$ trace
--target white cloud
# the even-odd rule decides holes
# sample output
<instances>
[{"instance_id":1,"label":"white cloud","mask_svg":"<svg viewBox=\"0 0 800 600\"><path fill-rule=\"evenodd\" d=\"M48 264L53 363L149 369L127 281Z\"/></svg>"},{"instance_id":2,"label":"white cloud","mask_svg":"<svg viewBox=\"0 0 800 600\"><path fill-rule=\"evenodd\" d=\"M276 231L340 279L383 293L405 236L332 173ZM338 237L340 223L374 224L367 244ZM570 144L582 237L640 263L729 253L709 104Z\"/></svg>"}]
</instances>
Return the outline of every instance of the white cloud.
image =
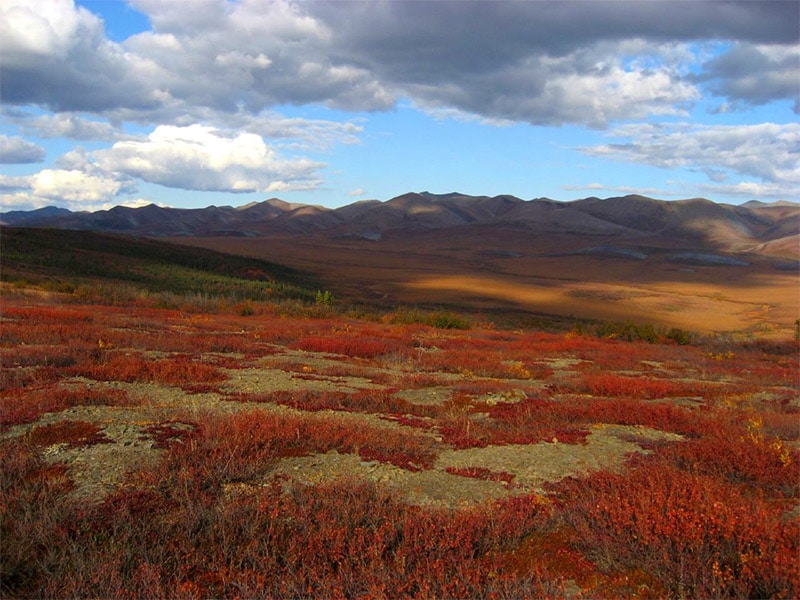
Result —
<instances>
[{"instance_id":1,"label":"white cloud","mask_svg":"<svg viewBox=\"0 0 800 600\"><path fill-rule=\"evenodd\" d=\"M694 125L661 126L648 124L633 124L619 127L609 133L609 137L628 138L628 142L580 148L585 154L628 160L664 168L684 167L701 170L710 169L714 174L713 179L720 180L719 171L723 169L742 175L758 178L764 181L790 185L800 183L800 164L797 159L800 148L800 123L776 124L772 122L753 125L722 126Z\"/></svg>"},{"instance_id":2,"label":"white cloud","mask_svg":"<svg viewBox=\"0 0 800 600\"><path fill-rule=\"evenodd\" d=\"M265 111L255 115L239 112L232 114L207 113L200 121L223 129L236 130L257 134L262 137L277 141L274 145L298 151L328 151L340 144L351 145L360 144L360 136L364 129L363 125L353 120L345 121L299 118L289 118L271 111Z\"/></svg>"},{"instance_id":3,"label":"white cloud","mask_svg":"<svg viewBox=\"0 0 800 600\"><path fill-rule=\"evenodd\" d=\"M75 170L45 169L29 177L30 188L33 195L54 200L63 200L73 202L98 202L107 200L115 197L122 192L130 188L130 183L118 179L89 174Z\"/></svg>"},{"instance_id":4,"label":"white cloud","mask_svg":"<svg viewBox=\"0 0 800 600\"><path fill-rule=\"evenodd\" d=\"M800 111L800 48L796 45L786 46L776 45L736 44L729 51L706 62L701 73L693 78L699 82L705 82L714 94L726 97L730 101L721 104L719 112L729 111L739 105L762 105L775 100L787 99L793 101L795 113Z\"/></svg>"},{"instance_id":5,"label":"white cloud","mask_svg":"<svg viewBox=\"0 0 800 600\"><path fill-rule=\"evenodd\" d=\"M561 190L562 189L570 191L593 190L600 190L609 189L604 185L600 183L594 182L593 183L583 184L584 185L576 184L565 184L561 186Z\"/></svg>"},{"instance_id":6,"label":"white cloud","mask_svg":"<svg viewBox=\"0 0 800 600\"><path fill-rule=\"evenodd\" d=\"M28 193L21 192L7 193L0 192L0 209L3 211L26 210L24 211L33 210L53 205L53 201L47 198L36 197Z\"/></svg>"},{"instance_id":7,"label":"white cloud","mask_svg":"<svg viewBox=\"0 0 800 600\"><path fill-rule=\"evenodd\" d=\"M696 186L700 195L714 197L730 197L750 200L754 199L791 200L800 203L800 188L765 182L746 182L742 181L737 183L721 185L701 184Z\"/></svg>"},{"instance_id":8,"label":"white cloud","mask_svg":"<svg viewBox=\"0 0 800 600\"><path fill-rule=\"evenodd\" d=\"M100 19L85 9L75 8L72 2L57 0L39 0L35 3L21 0L6 0L3 4L0 22L0 34L3 40L4 63L12 65L24 65L37 57L57 58L66 56L79 30L98 31L101 25Z\"/></svg>"},{"instance_id":9,"label":"white cloud","mask_svg":"<svg viewBox=\"0 0 800 600\"><path fill-rule=\"evenodd\" d=\"M87 9L75 6L72 0L6 0L0 7L0 37L3 41L3 50L0 54L0 67L2 71L4 103L20 105L36 104L60 111L102 111L124 106L140 110L154 108L158 98L139 65L142 61L105 37L102 21Z\"/></svg>"},{"instance_id":10,"label":"white cloud","mask_svg":"<svg viewBox=\"0 0 800 600\"><path fill-rule=\"evenodd\" d=\"M66 112L52 115L44 115L33 118L29 117L16 119L16 123L23 132L46 138L65 138L75 140L100 140L107 141L116 139L121 135L120 131L107 122L100 121L84 118L73 113Z\"/></svg>"},{"instance_id":11,"label":"white cloud","mask_svg":"<svg viewBox=\"0 0 800 600\"><path fill-rule=\"evenodd\" d=\"M110 149L95 151L92 156L100 167L107 171L124 173L130 176L169 187L193 190L239 192L267 192L314 188L320 183L317 171L324 165L303 158L287 159L280 157L275 150L267 146L259 135L248 133L235 133L201 125L193 125L188 127L159 126L143 141L125 141L115 143Z\"/></svg>"},{"instance_id":12,"label":"white cloud","mask_svg":"<svg viewBox=\"0 0 800 600\"><path fill-rule=\"evenodd\" d=\"M130 179L112 174L90 174L77 170L55 169L45 169L29 176L13 176L0 175L0 204L7 210L15 208L28 209L57 204L75 210L85 210L107 204L116 203L119 196L133 192L135 187Z\"/></svg>"},{"instance_id":13,"label":"white cloud","mask_svg":"<svg viewBox=\"0 0 800 600\"><path fill-rule=\"evenodd\" d=\"M619 127L608 133L609 137L625 138L629 141L579 148L583 152L590 155L634 162L669 169L685 168L703 173L712 181L719 185L707 185L705 189L713 190L718 194L740 192L735 195L755 195L759 189L770 197L796 197L800 183L800 123L775 124L771 122L755 125L721 126L680 124L673 126L663 126L648 124L632 124ZM755 179L759 182L743 181L732 186L725 183L733 178L732 174Z\"/></svg>"},{"instance_id":14,"label":"white cloud","mask_svg":"<svg viewBox=\"0 0 800 600\"><path fill-rule=\"evenodd\" d=\"M347 195L351 197L359 197L364 196L368 193L362 188L357 188L355 189L350 191Z\"/></svg>"},{"instance_id":15,"label":"white cloud","mask_svg":"<svg viewBox=\"0 0 800 600\"><path fill-rule=\"evenodd\" d=\"M196 0L188 11L185 3L156 0L134 0L134 6L147 14L154 28L116 44L105 37L102 20L67 0L8 0L0 11L4 100L14 104L36 104L60 111L87 111L117 120L180 125L203 122L222 127L225 115L257 114L277 104L322 104L344 110L387 110L403 96L420 106L457 116L476 115L493 125L510 120L539 124L573 123L601 127L618 120L680 113L686 103L698 98L697 82L733 99L784 94L796 74L797 8L794 3L686 3L677 11L671 2L513 3L416 3L412 2L300 3L289 0ZM688 45L710 41L739 39L743 50L706 62L704 74L687 78L686 60L696 60ZM743 77L755 63L772 65L769 77ZM218 120L199 119L199 111L217 112Z\"/></svg>"},{"instance_id":16,"label":"white cloud","mask_svg":"<svg viewBox=\"0 0 800 600\"><path fill-rule=\"evenodd\" d=\"M94 211L103 210L109 210L117 206L122 206L130 208L140 208L154 204L163 207L167 207L167 205L160 203L156 203L151 200L140 198L132 200L127 200L119 202L98 204L99 205L83 205L82 210Z\"/></svg>"},{"instance_id":17,"label":"white cloud","mask_svg":"<svg viewBox=\"0 0 800 600\"><path fill-rule=\"evenodd\" d=\"M0 210L4 211L23 210L28 211L56 204L63 208L66 208L75 212L85 211L92 212L102 210L109 210L117 206L124 206L132 208L139 208L155 203L146 199L142 199L108 202L88 202L84 200L73 201L61 199L54 201L54 199L23 192L0 194ZM159 203L160 207L164 205Z\"/></svg>"},{"instance_id":18,"label":"white cloud","mask_svg":"<svg viewBox=\"0 0 800 600\"><path fill-rule=\"evenodd\" d=\"M30 178L27 176L12 176L0 174L0 193L6 193L11 192L15 193L29 190L30 186Z\"/></svg>"},{"instance_id":19,"label":"white cloud","mask_svg":"<svg viewBox=\"0 0 800 600\"><path fill-rule=\"evenodd\" d=\"M0 135L0 163L5 164L20 164L42 162L46 155L45 149L31 142L25 140L19 137L11 137L4 135Z\"/></svg>"},{"instance_id":20,"label":"white cloud","mask_svg":"<svg viewBox=\"0 0 800 600\"><path fill-rule=\"evenodd\" d=\"M288 154L329 151L339 144L359 144L364 122L286 118L271 111L273 107L314 105L356 112L391 110L400 99L436 117L500 126L521 122L537 125L576 125L603 128L628 121L683 115L705 94L717 95L722 110L735 111L778 100L798 98L798 2L686 2L677 10L672 0L567 2L299 2L292 0L196 0L191 3L131 0L148 18L153 28L118 43L107 38L102 20L72 0L3 0L0 7L2 101L5 107L35 107L53 114L13 118L19 134L117 143L105 150L68 152L52 172L77 172L87 179L89 194L114 195L112 181L128 186L131 177L175 188L242 192L308 189L321 185L321 163ZM672 126L658 131L639 126L613 131L623 142L582 149L586 153L669 168L690 168L706 174L713 185L730 186L739 176L788 189L797 183L797 131L767 124L748 128ZM8 137L13 161L41 159L37 144ZM123 128L133 123L152 133L144 139L126 139ZM58 175L53 186L74 197L67 175Z\"/></svg>"}]
</instances>

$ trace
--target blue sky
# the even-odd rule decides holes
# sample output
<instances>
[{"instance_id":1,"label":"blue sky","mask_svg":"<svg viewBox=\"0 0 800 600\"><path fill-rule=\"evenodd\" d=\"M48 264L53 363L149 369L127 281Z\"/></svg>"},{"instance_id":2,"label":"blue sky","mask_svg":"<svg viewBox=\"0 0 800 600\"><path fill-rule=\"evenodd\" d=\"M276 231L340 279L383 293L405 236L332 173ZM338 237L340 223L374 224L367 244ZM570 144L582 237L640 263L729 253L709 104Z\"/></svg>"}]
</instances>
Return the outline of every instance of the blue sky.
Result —
<instances>
[{"instance_id":1,"label":"blue sky","mask_svg":"<svg viewBox=\"0 0 800 600\"><path fill-rule=\"evenodd\" d=\"M0 7L0 210L31 209L51 205L84 211L153 202L174 207L235 206L272 197L333 207L368 198L386 200L411 190L566 200L637 193L667 200L702 196L721 202L800 200L800 2L558 1L495 2L429 1L297 2L289 0L4 0Z\"/></svg>"}]
</instances>

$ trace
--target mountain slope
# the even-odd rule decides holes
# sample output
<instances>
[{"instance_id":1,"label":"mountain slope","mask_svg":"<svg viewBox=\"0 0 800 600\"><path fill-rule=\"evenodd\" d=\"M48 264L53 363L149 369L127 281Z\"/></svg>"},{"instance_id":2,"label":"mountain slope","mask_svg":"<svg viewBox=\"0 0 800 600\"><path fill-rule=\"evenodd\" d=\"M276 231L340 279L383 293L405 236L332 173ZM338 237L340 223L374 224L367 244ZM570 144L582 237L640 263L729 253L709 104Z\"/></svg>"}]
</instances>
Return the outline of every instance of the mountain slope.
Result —
<instances>
[{"instance_id":1,"label":"mountain slope","mask_svg":"<svg viewBox=\"0 0 800 600\"><path fill-rule=\"evenodd\" d=\"M625 240L683 240L687 243L733 252L757 251L778 253L785 256L800 257L800 250L794 241L800 233L800 205L785 202L770 204L752 201L740 206L720 204L701 198L673 201L665 201L633 195L603 199L593 197L571 202L561 202L545 199L524 200L510 195L472 196L456 192L441 194L423 192L404 194L383 202L375 200L361 201L337 209L290 203L276 198L235 208L228 206L197 209L177 209L150 205L139 208L118 207L91 213L76 213L52 207L29 212L17 211L0 214L0 223L7 225L115 232L150 237L264 236L277 234L347 236L376 240L386 235L400 235L405 231L431 231L478 226L512 226L526 229L533 233L562 233L580 236L610 236Z\"/></svg>"}]
</instances>

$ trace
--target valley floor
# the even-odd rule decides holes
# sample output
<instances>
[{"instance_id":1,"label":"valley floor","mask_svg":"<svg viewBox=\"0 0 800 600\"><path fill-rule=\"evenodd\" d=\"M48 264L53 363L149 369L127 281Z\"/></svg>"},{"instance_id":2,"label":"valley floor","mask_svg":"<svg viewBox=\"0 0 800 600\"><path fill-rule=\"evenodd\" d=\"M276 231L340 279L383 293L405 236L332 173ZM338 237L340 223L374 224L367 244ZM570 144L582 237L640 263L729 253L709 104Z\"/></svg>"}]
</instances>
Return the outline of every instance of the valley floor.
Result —
<instances>
[{"instance_id":1,"label":"valley floor","mask_svg":"<svg viewBox=\"0 0 800 600\"><path fill-rule=\"evenodd\" d=\"M490 230L481 238L471 231L461 237L457 231L410 233L377 241L295 236L259 238L180 238L174 242L275 261L314 273L336 296L382 303L433 306L444 305L467 311L499 312L506 310L571 317L641 322L708 333L724 332L732 336L786 339L795 336L800 307L800 266L791 260L757 255L726 256L702 252L689 253L682 245L644 248L633 240L624 242L565 235L532 237L529 233L512 229L499 231Z\"/></svg>"}]
</instances>

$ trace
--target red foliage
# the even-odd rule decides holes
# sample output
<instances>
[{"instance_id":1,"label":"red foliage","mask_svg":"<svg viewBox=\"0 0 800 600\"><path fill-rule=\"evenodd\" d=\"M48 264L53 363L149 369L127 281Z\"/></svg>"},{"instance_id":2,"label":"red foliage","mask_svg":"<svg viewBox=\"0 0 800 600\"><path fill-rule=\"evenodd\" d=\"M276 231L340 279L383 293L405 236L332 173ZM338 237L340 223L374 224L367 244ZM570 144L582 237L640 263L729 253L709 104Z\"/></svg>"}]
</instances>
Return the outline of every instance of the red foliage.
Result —
<instances>
[{"instance_id":1,"label":"red foliage","mask_svg":"<svg viewBox=\"0 0 800 600\"><path fill-rule=\"evenodd\" d=\"M57 305L36 305L32 306L9 306L3 307L2 315L5 319L34 321L41 323L60 323L64 321L79 322L91 322L93 319L94 307L77 307L69 308Z\"/></svg>"},{"instance_id":2,"label":"red foliage","mask_svg":"<svg viewBox=\"0 0 800 600\"><path fill-rule=\"evenodd\" d=\"M597 396L616 397L627 397L653 399L673 396L690 395L693 390L680 382L643 376L634 377L622 376L611 373L587 373L579 389Z\"/></svg>"},{"instance_id":3,"label":"red foliage","mask_svg":"<svg viewBox=\"0 0 800 600\"><path fill-rule=\"evenodd\" d=\"M117 493L100 505L81 512L68 527L68 535L48 549L49 561L70 553L63 569L49 574L38 573L17 584L13 591L31 596L63 595L73 597L173 597L466 598L539 598L548 590L558 590L557 584L543 584L532 567L506 574L501 560L527 537L550 511L535 498L528 496L457 511L421 509L402 505L370 484L348 482L311 488L287 487L277 480L257 493L223 501L224 511L208 503L208 494L178 496L173 500L156 491L136 489ZM103 569L87 568L102 563Z\"/></svg>"},{"instance_id":4,"label":"red foliage","mask_svg":"<svg viewBox=\"0 0 800 600\"><path fill-rule=\"evenodd\" d=\"M81 362L97 360L100 355L100 349L96 347L89 348L76 346L59 346L35 344L0 349L0 362L4 368L40 366L65 367Z\"/></svg>"},{"instance_id":5,"label":"red foliage","mask_svg":"<svg viewBox=\"0 0 800 600\"><path fill-rule=\"evenodd\" d=\"M69 370L70 374L103 381L122 381L133 382L137 381L154 382L170 385L195 384L199 382L219 382L228 378L217 367L199 362L185 356L175 358L154 360L147 360L138 355L114 353L107 361L96 364L80 365Z\"/></svg>"},{"instance_id":6,"label":"red foliage","mask_svg":"<svg viewBox=\"0 0 800 600\"><path fill-rule=\"evenodd\" d=\"M333 319L288 319L271 315L272 307L259 307L252 316L185 314L178 311L97 307L6 307L0 341L3 364L0 414L2 429L78 405L132 403L122 391L52 383L74 375L109 381L156 382L194 391L216 391L225 369L254 364L253 358L283 352L283 347L340 354L337 365L311 371L300 361L283 365L303 377L360 376L389 388L384 390L234 394L227 399L281 404L305 411L367 412L409 427L378 426L357 416L263 411L192 414L193 423L166 420L143 428L142 435L163 450L163 464L140 473L100 505L81 510L68 502L69 483L62 466L46 466L35 454L53 443L82 445L106 441L98 424L72 421L36 426L25 439L0 440L0 515L4 552L0 554L0 594L15 597L488 597L563 596L560 579L574 580L589 597L789 597L798 595L798 519L786 511L800 494L800 453L789 442L800 438L796 407L798 360L790 348L669 346L534 332L487 331L447 332ZM516 443L583 443L594 423L638 425L687 436L679 442L633 440L652 454L632 461L623 473L601 473L556 485L556 514L531 496L454 511L407 507L373 486L350 482L306 488L268 477L278 459L337 450L416 471L432 467L443 442L457 448ZM402 399L397 391L448 386L452 398L442 405L418 405ZM448 470L459 475L514 483L512 473L471 468ZM700 407L686 407L670 400L674 396L703 396ZM519 379L549 379L548 392L520 384ZM574 373L552 372L559 358L579 359L565 367ZM522 388L506 403L485 397ZM377 369L365 359L384 361L391 369ZM456 379L434 371L459 372Z\"/></svg>"},{"instance_id":7,"label":"red foliage","mask_svg":"<svg viewBox=\"0 0 800 600\"><path fill-rule=\"evenodd\" d=\"M183 444L195 439L198 435L196 425L175 421L169 421L164 423L154 424L143 429L139 439L152 439L154 448L169 448L172 444L177 443Z\"/></svg>"},{"instance_id":8,"label":"red foliage","mask_svg":"<svg viewBox=\"0 0 800 600\"><path fill-rule=\"evenodd\" d=\"M30 390L17 388L0 394L0 430L16 425L34 421L39 418L42 414L61 411L76 406L126 406L134 404L124 390L91 388L85 385L80 385L67 388L57 387L48 387Z\"/></svg>"},{"instance_id":9,"label":"red foliage","mask_svg":"<svg viewBox=\"0 0 800 600\"><path fill-rule=\"evenodd\" d=\"M66 475L67 468L62 464L48 465L39 455L37 449L20 440L6 440L0 446L0 535L2 547L0 554L0 595L4 597L18 597L17 590L25 590L22 596L41 597L41 594L32 593L31 586L40 586L52 572L51 568L56 566L48 560L50 550L64 543L62 522L67 518L64 496L74 487Z\"/></svg>"},{"instance_id":10,"label":"red foliage","mask_svg":"<svg viewBox=\"0 0 800 600\"><path fill-rule=\"evenodd\" d=\"M193 461L202 461L202 469L213 471L224 465L228 471L223 478L236 477L231 473L242 472L238 477L248 478L245 473L263 470L265 465L281 457L327 452L331 450L357 453L367 460L378 460L411 470L431 467L436 457L436 443L428 436L405 430L396 430L370 426L355 421L310 415L284 415L254 411L232 415L226 418L208 417L202 429L203 433L196 444L173 446L172 450L180 460L189 459L182 454L190 451Z\"/></svg>"},{"instance_id":11,"label":"red foliage","mask_svg":"<svg viewBox=\"0 0 800 600\"><path fill-rule=\"evenodd\" d=\"M800 591L800 520L786 518L783 506L743 494L738 487L705 476L688 473L665 464L641 463L625 475L603 472L584 480L569 480L557 486L562 498L561 515L576 528L576 542L600 564L623 572L640 569L656 577L670 593L690 597L796 597Z\"/></svg>"},{"instance_id":12,"label":"red foliage","mask_svg":"<svg viewBox=\"0 0 800 600\"><path fill-rule=\"evenodd\" d=\"M447 415L439 419L441 433L445 441L457 448L484 447L489 445L518 444L535 444L541 442L584 443L590 431L580 426L583 421L580 416L572 413L572 407L564 403L529 397L515 403L501 403L491 406L479 408L487 412L489 419L476 419L467 413Z\"/></svg>"},{"instance_id":13,"label":"red foliage","mask_svg":"<svg viewBox=\"0 0 800 600\"><path fill-rule=\"evenodd\" d=\"M708 475L719 479L740 483L759 488L767 492L778 492L787 496L796 497L800 494L800 451L776 439L771 440L747 435L710 435L702 438L660 448L659 453L665 458L679 467L693 473Z\"/></svg>"},{"instance_id":14,"label":"red foliage","mask_svg":"<svg viewBox=\"0 0 800 600\"><path fill-rule=\"evenodd\" d=\"M641 425L660 430L698 437L728 427L728 421L715 419L716 414L711 411L701 412L691 409L666 403L650 403L632 399L591 399L571 398L558 403L558 410L563 412L564 416L573 422L600 423L628 425Z\"/></svg>"},{"instance_id":15,"label":"red foliage","mask_svg":"<svg viewBox=\"0 0 800 600\"><path fill-rule=\"evenodd\" d=\"M365 336L357 333L349 334L322 336L303 336L289 346L292 348L309 351L336 354L359 358L374 358L385 355L403 353L404 345L398 340L390 338Z\"/></svg>"},{"instance_id":16,"label":"red foliage","mask_svg":"<svg viewBox=\"0 0 800 600\"><path fill-rule=\"evenodd\" d=\"M25 437L26 442L34 446L44 447L56 444L66 444L70 447L88 446L103 443L114 443L102 431L101 427L93 423L68 420L40 426L34 426Z\"/></svg>"},{"instance_id":17,"label":"red foliage","mask_svg":"<svg viewBox=\"0 0 800 600\"><path fill-rule=\"evenodd\" d=\"M60 370L54 367L47 367L29 368L25 367L21 368L0 369L0 392L13 394L25 389L38 388L49 386L63 378Z\"/></svg>"}]
</instances>

